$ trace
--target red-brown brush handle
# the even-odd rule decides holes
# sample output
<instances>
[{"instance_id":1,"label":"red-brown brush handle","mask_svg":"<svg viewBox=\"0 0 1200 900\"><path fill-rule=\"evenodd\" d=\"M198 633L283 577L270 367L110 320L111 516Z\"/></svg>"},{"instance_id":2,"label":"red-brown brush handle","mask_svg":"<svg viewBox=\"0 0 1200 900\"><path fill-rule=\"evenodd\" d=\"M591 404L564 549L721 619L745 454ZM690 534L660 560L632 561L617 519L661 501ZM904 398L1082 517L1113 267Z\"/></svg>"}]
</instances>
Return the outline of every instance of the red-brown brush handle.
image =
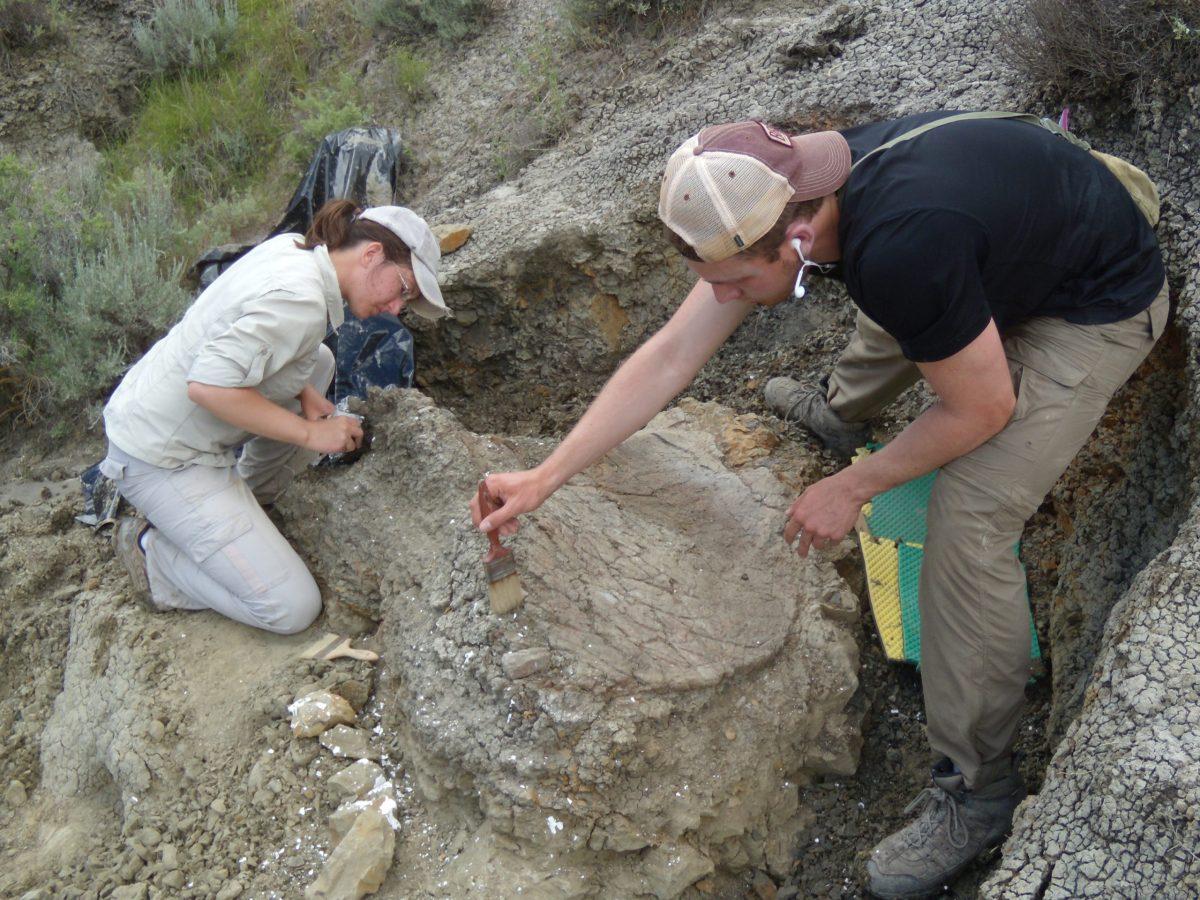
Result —
<instances>
[{"instance_id":1,"label":"red-brown brush handle","mask_svg":"<svg viewBox=\"0 0 1200 900\"><path fill-rule=\"evenodd\" d=\"M478 503L482 517L487 519L498 507L486 486L486 480L481 480L478 489ZM507 551L500 542L498 535L498 528L493 528L487 532L491 547L490 551L486 557L486 561L492 561Z\"/></svg>"}]
</instances>

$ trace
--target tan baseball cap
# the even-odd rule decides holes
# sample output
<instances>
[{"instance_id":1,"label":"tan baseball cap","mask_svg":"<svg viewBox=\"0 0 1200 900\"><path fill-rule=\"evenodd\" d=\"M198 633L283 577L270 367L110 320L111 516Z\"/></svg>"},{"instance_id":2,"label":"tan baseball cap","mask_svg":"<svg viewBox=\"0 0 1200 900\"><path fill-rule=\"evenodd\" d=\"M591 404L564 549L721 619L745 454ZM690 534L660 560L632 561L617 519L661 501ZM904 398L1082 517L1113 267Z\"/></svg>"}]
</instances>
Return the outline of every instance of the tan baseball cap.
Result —
<instances>
[{"instance_id":1,"label":"tan baseball cap","mask_svg":"<svg viewBox=\"0 0 1200 900\"><path fill-rule=\"evenodd\" d=\"M421 295L412 305L413 311L424 318L437 319L450 313L441 294L438 278L438 269L441 255L439 243L424 219L408 208L395 206L383 206L365 209L359 214L359 218L375 222L391 230L411 250L411 263Z\"/></svg>"},{"instance_id":2,"label":"tan baseball cap","mask_svg":"<svg viewBox=\"0 0 1200 900\"><path fill-rule=\"evenodd\" d=\"M834 130L791 136L761 121L753 120L707 127L680 146L669 158L661 185L658 214L664 224L694 248L698 256L707 263L725 260L751 245L770 230L788 202L815 199L835 192L847 179L851 165L851 151L844 137Z\"/></svg>"}]
</instances>

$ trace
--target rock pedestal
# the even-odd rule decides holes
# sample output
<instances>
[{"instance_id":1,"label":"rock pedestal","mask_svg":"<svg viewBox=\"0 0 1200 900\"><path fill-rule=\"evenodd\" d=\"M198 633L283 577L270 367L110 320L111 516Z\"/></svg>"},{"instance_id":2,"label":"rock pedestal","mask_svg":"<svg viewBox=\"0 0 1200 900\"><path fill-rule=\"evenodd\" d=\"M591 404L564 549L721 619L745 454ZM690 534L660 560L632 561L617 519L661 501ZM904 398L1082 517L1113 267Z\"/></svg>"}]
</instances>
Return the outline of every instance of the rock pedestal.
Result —
<instances>
[{"instance_id":1,"label":"rock pedestal","mask_svg":"<svg viewBox=\"0 0 1200 900\"><path fill-rule=\"evenodd\" d=\"M801 561L779 538L791 495L764 465L729 468L721 447L733 415L719 407L695 405L668 412L527 516L514 544L526 603L509 616L491 615L481 559L488 544L471 526L466 505L482 472L525 467L519 454L545 454L549 446L508 443L473 434L416 391L378 395L367 409L376 433L374 450L357 465L296 487L285 508L297 543L314 557L334 610L342 596L381 619L382 659L377 700L384 706L385 742L394 735L421 793L482 837L450 872L456 891L516 890L567 896L596 890L672 897L709 872L757 866L783 873L790 862L790 839L800 819L796 784L818 772L850 772L856 763L858 730L845 711L856 684L857 651L847 625L821 611L847 606L843 581L818 554Z\"/></svg>"}]
</instances>

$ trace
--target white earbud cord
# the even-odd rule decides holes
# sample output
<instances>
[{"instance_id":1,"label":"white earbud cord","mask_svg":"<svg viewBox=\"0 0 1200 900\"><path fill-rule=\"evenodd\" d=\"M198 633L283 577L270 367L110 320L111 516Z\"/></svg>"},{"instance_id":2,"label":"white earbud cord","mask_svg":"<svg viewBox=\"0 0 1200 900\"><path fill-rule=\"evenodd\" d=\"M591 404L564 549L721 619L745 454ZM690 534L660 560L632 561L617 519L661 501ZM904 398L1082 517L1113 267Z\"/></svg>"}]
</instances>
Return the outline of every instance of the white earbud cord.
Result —
<instances>
[{"instance_id":1,"label":"white earbud cord","mask_svg":"<svg viewBox=\"0 0 1200 900\"><path fill-rule=\"evenodd\" d=\"M803 282L808 270L812 268L824 273L832 268L832 264L822 264L807 260L804 255L801 246L800 238L792 238L791 243L801 262L800 268L797 275L793 290L793 296L797 299L801 299L806 296L807 290Z\"/></svg>"}]
</instances>

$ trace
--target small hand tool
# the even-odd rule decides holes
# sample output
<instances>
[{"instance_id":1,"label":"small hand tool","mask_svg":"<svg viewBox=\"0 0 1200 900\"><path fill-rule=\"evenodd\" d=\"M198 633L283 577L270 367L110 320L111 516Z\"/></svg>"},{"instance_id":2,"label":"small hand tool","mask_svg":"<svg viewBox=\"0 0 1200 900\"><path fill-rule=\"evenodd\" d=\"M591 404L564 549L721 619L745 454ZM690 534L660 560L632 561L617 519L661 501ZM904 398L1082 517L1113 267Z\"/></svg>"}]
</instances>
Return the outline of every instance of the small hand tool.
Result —
<instances>
[{"instance_id":1,"label":"small hand tool","mask_svg":"<svg viewBox=\"0 0 1200 900\"><path fill-rule=\"evenodd\" d=\"M522 604L524 597L521 586L514 552L500 543L497 528L488 532L490 550L484 557L484 565L488 580L491 611L496 614L503 614L513 611ZM487 489L485 481L481 481L478 490L478 503L481 515L486 519L498 506Z\"/></svg>"}]
</instances>

